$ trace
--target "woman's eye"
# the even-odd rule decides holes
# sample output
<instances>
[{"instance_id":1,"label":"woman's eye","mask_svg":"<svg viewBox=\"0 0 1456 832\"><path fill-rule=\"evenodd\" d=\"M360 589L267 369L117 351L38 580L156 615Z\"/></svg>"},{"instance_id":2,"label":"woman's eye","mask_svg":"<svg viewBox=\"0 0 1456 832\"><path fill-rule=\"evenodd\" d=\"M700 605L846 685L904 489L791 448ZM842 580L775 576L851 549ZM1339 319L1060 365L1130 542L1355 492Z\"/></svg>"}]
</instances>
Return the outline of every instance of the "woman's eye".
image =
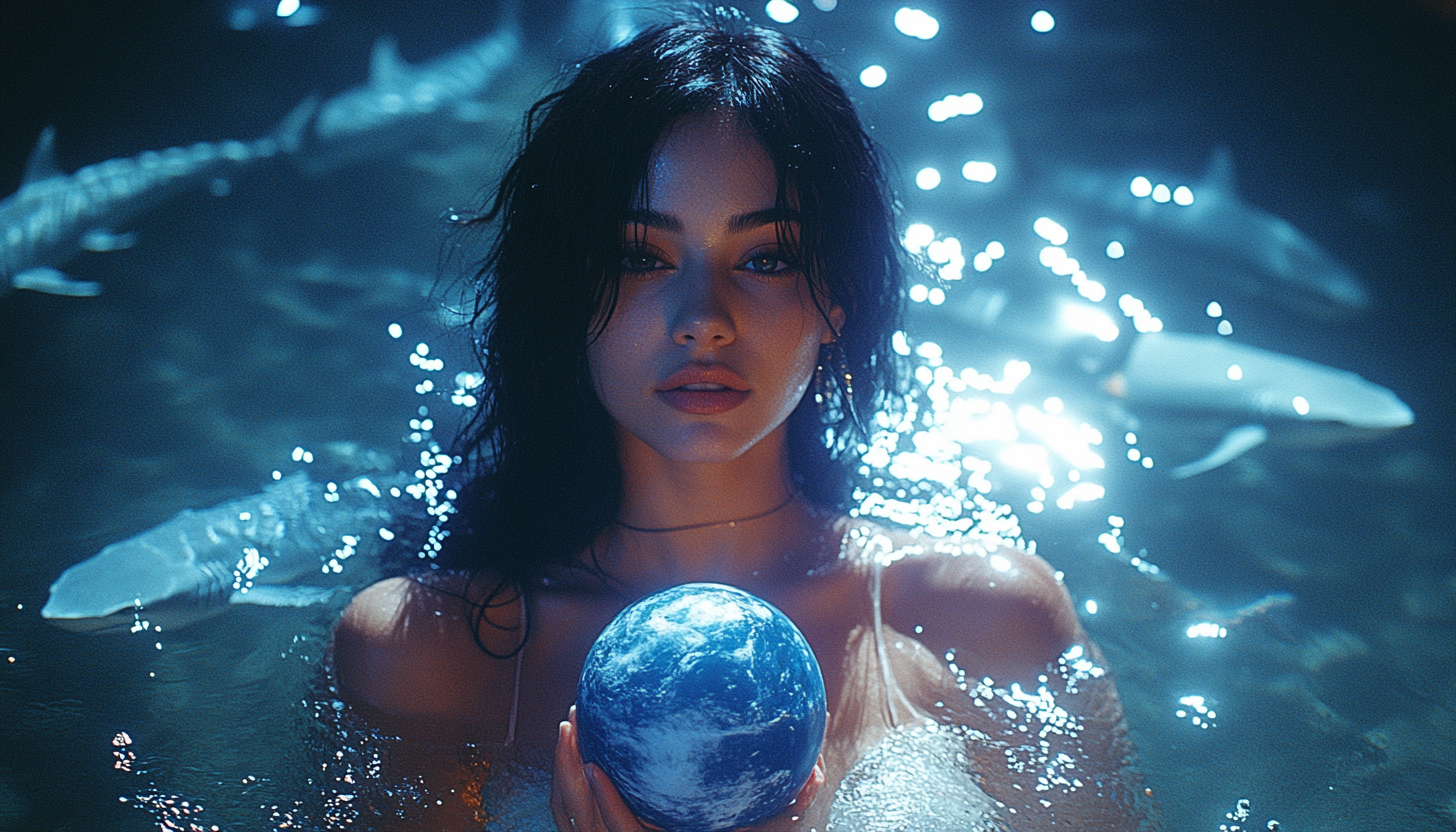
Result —
<instances>
[{"instance_id":1,"label":"woman's eye","mask_svg":"<svg viewBox=\"0 0 1456 832\"><path fill-rule=\"evenodd\" d=\"M792 270L796 267L777 254L766 254L749 258L742 267L751 272L764 275L773 275Z\"/></svg>"},{"instance_id":2,"label":"woman's eye","mask_svg":"<svg viewBox=\"0 0 1456 832\"><path fill-rule=\"evenodd\" d=\"M667 266L659 257L649 252L641 251L623 253L621 266L624 271L640 273L654 271Z\"/></svg>"}]
</instances>

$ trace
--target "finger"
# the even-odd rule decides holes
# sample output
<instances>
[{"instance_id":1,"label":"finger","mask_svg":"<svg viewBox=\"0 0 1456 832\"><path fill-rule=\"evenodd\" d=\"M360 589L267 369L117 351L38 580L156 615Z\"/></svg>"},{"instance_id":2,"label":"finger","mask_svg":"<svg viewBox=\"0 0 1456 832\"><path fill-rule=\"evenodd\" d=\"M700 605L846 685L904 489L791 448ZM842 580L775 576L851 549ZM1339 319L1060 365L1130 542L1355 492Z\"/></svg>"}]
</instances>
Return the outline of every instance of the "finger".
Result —
<instances>
[{"instance_id":1,"label":"finger","mask_svg":"<svg viewBox=\"0 0 1456 832\"><path fill-rule=\"evenodd\" d=\"M788 810L794 816L802 815L813 803L826 780L824 759L822 753L818 757L809 777Z\"/></svg>"},{"instance_id":2,"label":"finger","mask_svg":"<svg viewBox=\"0 0 1456 832\"><path fill-rule=\"evenodd\" d=\"M573 819L566 800L567 782L570 778L571 769L570 760L570 743L567 733L569 726L564 720L558 727L558 741L555 751L550 803L553 819L559 832L575 832Z\"/></svg>"},{"instance_id":3,"label":"finger","mask_svg":"<svg viewBox=\"0 0 1456 832\"><path fill-rule=\"evenodd\" d=\"M565 832L589 832L602 828L591 789L581 762L574 723L567 721L560 723L553 775L553 814L559 809L559 816L555 817L558 827Z\"/></svg>"},{"instance_id":4,"label":"finger","mask_svg":"<svg viewBox=\"0 0 1456 832\"><path fill-rule=\"evenodd\" d=\"M646 827L636 817L621 798L620 794L602 769L595 764L587 764L585 768L588 781L596 802L596 806L608 832L642 832Z\"/></svg>"}]
</instances>

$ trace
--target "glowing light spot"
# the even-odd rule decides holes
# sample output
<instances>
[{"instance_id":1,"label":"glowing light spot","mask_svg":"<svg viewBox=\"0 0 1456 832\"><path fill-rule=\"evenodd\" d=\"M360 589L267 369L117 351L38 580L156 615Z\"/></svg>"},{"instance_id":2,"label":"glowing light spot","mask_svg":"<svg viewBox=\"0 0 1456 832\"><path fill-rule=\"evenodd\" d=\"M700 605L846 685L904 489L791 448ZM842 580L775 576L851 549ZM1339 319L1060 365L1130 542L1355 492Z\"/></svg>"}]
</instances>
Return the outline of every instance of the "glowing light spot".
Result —
<instances>
[{"instance_id":1,"label":"glowing light spot","mask_svg":"<svg viewBox=\"0 0 1456 832\"><path fill-rule=\"evenodd\" d=\"M1127 452L1127 458L1131 461L1135 462L1141 459L1141 451L1136 448L1130 448Z\"/></svg>"},{"instance_id":2,"label":"glowing light spot","mask_svg":"<svg viewBox=\"0 0 1456 832\"><path fill-rule=\"evenodd\" d=\"M941 174L934 168L927 167L919 171L915 178L916 185L923 190L930 190L938 187L941 182Z\"/></svg>"},{"instance_id":3,"label":"glowing light spot","mask_svg":"<svg viewBox=\"0 0 1456 832\"><path fill-rule=\"evenodd\" d=\"M1059 247L1065 245L1069 237L1068 233L1064 227L1050 218L1044 216L1037 219L1033 225L1033 229L1038 235L1052 244Z\"/></svg>"},{"instance_id":4,"label":"glowing light spot","mask_svg":"<svg viewBox=\"0 0 1456 832\"><path fill-rule=\"evenodd\" d=\"M813 0L813 5L818 9L825 12L833 11L837 6L837 0Z\"/></svg>"},{"instance_id":5,"label":"glowing light spot","mask_svg":"<svg viewBox=\"0 0 1456 832\"><path fill-rule=\"evenodd\" d=\"M1067 259L1066 251L1062 248L1057 246L1044 246L1039 254L1039 261L1044 267L1053 268Z\"/></svg>"},{"instance_id":6,"label":"glowing light spot","mask_svg":"<svg viewBox=\"0 0 1456 832\"><path fill-rule=\"evenodd\" d=\"M1222 627L1215 623L1211 622L1203 622L1193 625L1188 628L1186 632L1187 637L1191 639L1200 638L1224 638L1228 635L1226 628Z\"/></svg>"},{"instance_id":7,"label":"glowing light spot","mask_svg":"<svg viewBox=\"0 0 1456 832\"><path fill-rule=\"evenodd\" d=\"M1126 433L1124 438L1126 443L1129 445L1133 445L1137 443L1137 438L1136 434L1132 432Z\"/></svg>"},{"instance_id":8,"label":"glowing light spot","mask_svg":"<svg viewBox=\"0 0 1456 832\"><path fill-rule=\"evenodd\" d=\"M1107 256L1112 259L1118 259L1124 256L1125 250L1122 243L1114 240L1109 243L1106 250Z\"/></svg>"},{"instance_id":9,"label":"glowing light spot","mask_svg":"<svg viewBox=\"0 0 1456 832\"><path fill-rule=\"evenodd\" d=\"M994 260L989 253L984 251L976 254L972 261L973 266L977 272L986 272L992 265Z\"/></svg>"},{"instance_id":10,"label":"glowing light spot","mask_svg":"<svg viewBox=\"0 0 1456 832\"><path fill-rule=\"evenodd\" d=\"M1153 201L1160 203L1166 203L1170 201L1171 197L1171 191L1166 185L1160 183L1153 188L1151 194Z\"/></svg>"},{"instance_id":11,"label":"glowing light spot","mask_svg":"<svg viewBox=\"0 0 1456 832\"><path fill-rule=\"evenodd\" d=\"M391 337L395 339L402 337L403 331L399 324L395 323L391 323L388 327L388 332Z\"/></svg>"},{"instance_id":12,"label":"glowing light spot","mask_svg":"<svg viewBox=\"0 0 1456 832\"><path fill-rule=\"evenodd\" d=\"M1105 495L1105 487L1094 483L1082 482L1065 491L1056 501L1057 507L1065 510L1072 509L1079 502L1088 502L1100 499Z\"/></svg>"},{"instance_id":13,"label":"glowing light spot","mask_svg":"<svg viewBox=\"0 0 1456 832\"><path fill-rule=\"evenodd\" d=\"M859 78L861 84L868 88L875 88L879 87L885 83L887 79L887 72L883 66L877 65L870 65L861 72Z\"/></svg>"},{"instance_id":14,"label":"glowing light spot","mask_svg":"<svg viewBox=\"0 0 1456 832\"><path fill-rule=\"evenodd\" d=\"M999 241L992 241L987 244L985 251L994 259L999 259L1005 255L1005 248Z\"/></svg>"},{"instance_id":15,"label":"glowing light spot","mask_svg":"<svg viewBox=\"0 0 1456 832\"><path fill-rule=\"evenodd\" d=\"M1094 302L1101 302L1106 296L1106 291L1104 286L1096 281L1088 280L1078 285L1078 293L1084 297Z\"/></svg>"},{"instance_id":16,"label":"glowing light spot","mask_svg":"<svg viewBox=\"0 0 1456 832\"><path fill-rule=\"evenodd\" d=\"M1140 198L1149 196L1152 192L1153 188L1152 184L1146 177L1140 176L1136 176L1131 182L1130 188L1133 195Z\"/></svg>"},{"instance_id":17,"label":"glowing light spot","mask_svg":"<svg viewBox=\"0 0 1456 832\"><path fill-rule=\"evenodd\" d=\"M995 571L1005 573L1010 571L1012 565L1009 559L1002 555L998 554L993 554L988 558L988 562L991 568Z\"/></svg>"},{"instance_id":18,"label":"glowing light spot","mask_svg":"<svg viewBox=\"0 0 1456 832\"><path fill-rule=\"evenodd\" d=\"M771 0L766 5L765 10L769 17L776 22L787 24L797 19L800 13L797 7L785 0Z\"/></svg>"},{"instance_id":19,"label":"glowing light spot","mask_svg":"<svg viewBox=\"0 0 1456 832\"><path fill-rule=\"evenodd\" d=\"M1097 614L1099 607L1098 603L1095 600L1089 599L1085 602L1084 607L1088 614Z\"/></svg>"},{"instance_id":20,"label":"glowing light spot","mask_svg":"<svg viewBox=\"0 0 1456 832\"><path fill-rule=\"evenodd\" d=\"M939 305L943 304L946 298L944 290L938 287L930 288L928 295L928 302L932 305Z\"/></svg>"},{"instance_id":21,"label":"glowing light spot","mask_svg":"<svg viewBox=\"0 0 1456 832\"><path fill-rule=\"evenodd\" d=\"M972 92L961 95L950 95L931 104L928 109L928 115L931 120L939 123L960 115L973 115L980 112L984 106L983 99L977 94Z\"/></svg>"},{"instance_id":22,"label":"glowing light spot","mask_svg":"<svg viewBox=\"0 0 1456 832\"><path fill-rule=\"evenodd\" d=\"M1068 303L1060 309L1058 321L1059 325L1074 332L1089 334L1106 343L1110 343L1118 338L1120 331L1116 324L1106 313L1095 307Z\"/></svg>"},{"instance_id":23,"label":"glowing light spot","mask_svg":"<svg viewBox=\"0 0 1456 832\"><path fill-rule=\"evenodd\" d=\"M912 352L905 334L903 331L896 331L892 337L892 348L899 356L909 356Z\"/></svg>"},{"instance_id":24,"label":"glowing light spot","mask_svg":"<svg viewBox=\"0 0 1456 832\"><path fill-rule=\"evenodd\" d=\"M391 530L381 527L378 532L379 536L386 541L393 540L395 536Z\"/></svg>"},{"instance_id":25,"label":"glowing light spot","mask_svg":"<svg viewBox=\"0 0 1456 832\"><path fill-rule=\"evenodd\" d=\"M1209 317L1214 318L1222 317L1223 312L1221 306L1218 302L1214 301L1209 303L1206 309L1206 313Z\"/></svg>"},{"instance_id":26,"label":"glowing light spot","mask_svg":"<svg viewBox=\"0 0 1456 832\"><path fill-rule=\"evenodd\" d=\"M276 7L276 16L283 18L289 17L298 11L301 5L300 0L281 0Z\"/></svg>"},{"instance_id":27,"label":"glowing light spot","mask_svg":"<svg viewBox=\"0 0 1456 832\"><path fill-rule=\"evenodd\" d=\"M1302 416L1307 415L1310 411L1310 406L1308 400L1302 396L1295 396L1292 401L1292 405L1297 414Z\"/></svg>"},{"instance_id":28,"label":"glowing light spot","mask_svg":"<svg viewBox=\"0 0 1456 832\"><path fill-rule=\"evenodd\" d=\"M1236 364L1229 365L1227 372L1227 376L1230 380L1237 381L1241 380L1243 377L1243 371L1240 365Z\"/></svg>"},{"instance_id":29,"label":"glowing light spot","mask_svg":"<svg viewBox=\"0 0 1456 832\"><path fill-rule=\"evenodd\" d=\"M1044 10L1039 10L1032 15L1031 22L1031 26L1037 33L1045 33L1050 31L1054 28L1055 22L1053 16L1048 12Z\"/></svg>"},{"instance_id":30,"label":"glowing light spot","mask_svg":"<svg viewBox=\"0 0 1456 832\"><path fill-rule=\"evenodd\" d=\"M921 254L935 238L935 231L931 226L921 223L916 223L906 227L903 244L911 253Z\"/></svg>"},{"instance_id":31,"label":"glowing light spot","mask_svg":"<svg viewBox=\"0 0 1456 832\"><path fill-rule=\"evenodd\" d=\"M962 176L969 181L985 183L991 182L996 178L997 170L993 163L978 161L968 161L962 168Z\"/></svg>"},{"instance_id":32,"label":"glowing light spot","mask_svg":"<svg viewBox=\"0 0 1456 832\"><path fill-rule=\"evenodd\" d=\"M1173 192L1172 197L1174 202L1181 206L1187 206L1192 204L1194 200L1193 192L1186 186L1178 186Z\"/></svg>"},{"instance_id":33,"label":"glowing light spot","mask_svg":"<svg viewBox=\"0 0 1456 832\"><path fill-rule=\"evenodd\" d=\"M1233 325L1227 319L1219 322L1217 329L1218 334L1226 336L1232 334L1233 330Z\"/></svg>"},{"instance_id":34,"label":"glowing light spot","mask_svg":"<svg viewBox=\"0 0 1456 832\"><path fill-rule=\"evenodd\" d=\"M1064 409L1064 401L1057 397L1048 397L1043 404L1043 409L1050 414L1060 414Z\"/></svg>"},{"instance_id":35,"label":"glowing light spot","mask_svg":"<svg viewBox=\"0 0 1456 832\"><path fill-rule=\"evenodd\" d=\"M1141 462L1142 466L1146 469L1151 469L1154 465L1152 457L1145 456Z\"/></svg>"},{"instance_id":36,"label":"glowing light spot","mask_svg":"<svg viewBox=\"0 0 1456 832\"><path fill-rule=\"evenodd\" d=\"M938 363L941 359L943 355L943 351L939 344L931 341L924 341L916 347L915 352L918 356L925 358L933 363Z\"/></svg>"},{"instance_id":37,"label":"glowing light spot","mask_svg":"<svg viewBox=\"0 0 1456 832\"><path fill-rule=\"evenodd\" d=\"M939 23L932 16L921 10L904 7L897 11L894 17L894 23L897 29L904 34L924 40L928 40L934 37L939 31Z\"/></svg>"},{"instance_id":38,"label":"glowing light spot","mask_svg":"<svg viewBox=\"0 0 1456 832\"><path fill-rule=\"evenodd\" d=\"M910 287L909 294L910 300L914 302L924 302L928 299L929 293L929 288L922 284L915 284Z\"/></svg>"},{"instance_id":39,"label":"glowing light spot","mask_svg":"<svg viewBox=\"0 0 1456 832\"><path fill-rule=\"evenodd\" d=\"M1039 473L1045 471L1049 464L1049 451L1043 446L1024 443L1016 443L1003 450L999 456L1001 461L1010 466L1029 473Z\"/></svg>"}]
</instances>

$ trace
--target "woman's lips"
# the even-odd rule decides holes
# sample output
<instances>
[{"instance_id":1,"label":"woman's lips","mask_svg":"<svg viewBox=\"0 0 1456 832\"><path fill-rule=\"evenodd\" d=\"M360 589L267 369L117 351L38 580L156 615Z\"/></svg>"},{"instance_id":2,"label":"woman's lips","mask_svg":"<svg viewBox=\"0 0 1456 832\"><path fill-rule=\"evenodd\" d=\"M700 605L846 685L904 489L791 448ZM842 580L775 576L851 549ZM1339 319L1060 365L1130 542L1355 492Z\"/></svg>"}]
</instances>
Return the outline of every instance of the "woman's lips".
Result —
<instances>
[{"instance_id":1,"label":"woman's lips","mask_svg":"<svg viewBox=\"0 0 1456 832\"><path fill-rule=\"evenodd\" d=\"M749 391L726 388L710 389L690 389L683 386L671 389L658 391L657 395L669 405L678 411L694 415L711 415L720 414L734 409L749 396Z\"/></svg>"},{"instance_id":2,"label":"woman's lips","mask_svg":"<svg viewBox=\"0 0 1456 832\"><path fill-rule=\"evenodd\" d=\"M721 365L692 364L681 368L665 380L657 390L657 394L670 406L679 411L694 415L713 415L730 411L742 403L750 395L749 385L738 374Z\"/></svg>"}]
</instances>

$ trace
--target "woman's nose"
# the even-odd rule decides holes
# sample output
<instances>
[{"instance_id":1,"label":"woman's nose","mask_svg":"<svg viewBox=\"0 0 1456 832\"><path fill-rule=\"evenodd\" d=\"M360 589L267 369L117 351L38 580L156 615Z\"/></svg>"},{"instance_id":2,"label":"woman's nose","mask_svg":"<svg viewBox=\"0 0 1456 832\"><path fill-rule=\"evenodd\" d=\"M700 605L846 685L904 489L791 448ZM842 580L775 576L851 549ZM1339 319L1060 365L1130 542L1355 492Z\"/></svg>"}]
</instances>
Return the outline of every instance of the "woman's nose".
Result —
<instances>
[{"instance_id":1,"label":"woman's nose","mask_svg":"<svg viewBox=\"0 0 1456 832\"><path fill-rule=\"evenodd\" d=\"M672 324L673 340L677 345L703 347L721 347L731 343L737 337L730 305L728 278L714 273L711 268L701 265L685 267L675 276L673 290L674 307Z\"/></svg>"}]
</instances>

